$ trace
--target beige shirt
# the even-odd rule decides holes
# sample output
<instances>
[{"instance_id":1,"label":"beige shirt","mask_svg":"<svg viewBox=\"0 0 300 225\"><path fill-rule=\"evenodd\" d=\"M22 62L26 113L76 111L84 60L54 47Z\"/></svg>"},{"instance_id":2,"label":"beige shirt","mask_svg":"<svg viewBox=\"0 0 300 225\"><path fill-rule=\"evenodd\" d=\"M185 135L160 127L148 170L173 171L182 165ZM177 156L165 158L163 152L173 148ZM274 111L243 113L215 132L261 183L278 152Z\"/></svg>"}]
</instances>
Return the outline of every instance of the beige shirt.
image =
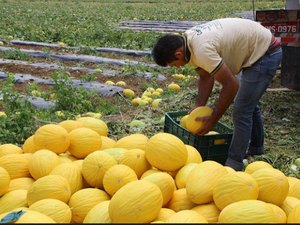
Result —
<instances>
[{"instance_id":1,"label":"beige shirt","mask_svg":"<svg viewBox=\"0 0 300 225\"><path fill-rule=\"evenodd\" d=\"M212 74L215 74L224 62L234 74L238 74L242 68L248 67L252 65L265 54L270 44L272 36L271 31L256 22L251 20L239 18L225 18L211 21L207 23L195 26L185 32L184 34L187 40L187 45L191 53L189 64L195 67L199 67Z\"/></svg>"}]
</instances>

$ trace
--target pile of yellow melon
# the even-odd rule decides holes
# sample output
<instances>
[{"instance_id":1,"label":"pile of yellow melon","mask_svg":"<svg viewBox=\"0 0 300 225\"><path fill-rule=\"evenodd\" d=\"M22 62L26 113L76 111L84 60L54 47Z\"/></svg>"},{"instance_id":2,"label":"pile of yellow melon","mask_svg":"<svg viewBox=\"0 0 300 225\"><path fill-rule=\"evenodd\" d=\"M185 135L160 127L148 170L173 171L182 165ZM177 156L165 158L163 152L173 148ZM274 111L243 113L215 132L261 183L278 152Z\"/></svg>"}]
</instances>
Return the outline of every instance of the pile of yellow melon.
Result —
<instances>
[{"instance_id":1,"label":"pile of yellow melon","mask_svg":"<svg viewBox=\"0 0 300 225\"><path fill-rule=\"evenodd\" d=\"M0 145L0 222L31 223L217 223L293 223L300 222L300 179L293 177L288 177L268 163L261 161L250 163L242 173L213 161L202 161L202 157L194 147L183 143L178 137L168 133L161 132L149 137L141 133L131 134L115 140L109 137L108 127L103 120L91 117L82 117L75 120L66 120L56 124L47 124L39 127L33 135L26 140L22 146L7 143Z\"/></svg>"}]
</instances>

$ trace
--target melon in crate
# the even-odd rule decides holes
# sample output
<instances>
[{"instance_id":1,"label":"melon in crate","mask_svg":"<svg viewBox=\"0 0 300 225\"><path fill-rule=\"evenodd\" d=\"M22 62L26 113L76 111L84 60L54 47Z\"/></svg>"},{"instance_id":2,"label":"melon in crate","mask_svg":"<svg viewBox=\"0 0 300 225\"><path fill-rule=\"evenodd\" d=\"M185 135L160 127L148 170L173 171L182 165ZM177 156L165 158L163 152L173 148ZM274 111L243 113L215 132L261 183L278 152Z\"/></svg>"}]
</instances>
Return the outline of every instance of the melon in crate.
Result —
<instances>
[{"instance_id":1,"label":"melon in crate","mask_svg":"<svg viewBox=\"0 0 300 225\"><path fill-rule=\"evenodd\" d=\"M103 151L96 151L92 153L91 153L85 158L84 159L82 163L82 171L81 171L84 178L90 186L99 188L103 188L103 177L107 170L111 167L117 164L117 162L112 156L107 153Z\"/></svg>"},{"instance_id":2,"label":"melon in crate","mask_svg":"<svg viewBox=\"0 0 300 225\"><path fill-rule=\"evenodd\" d=\"M120 156L119 163L122 164L126 165L133 169L135 172L138 178L140 178L144 172L148 171L147 170L151 169L151 165L150 164L147 160L146 158L145 151L140 149L133 149L126 151Z\"/></svg>"},{"instance_id":3,"label":"melon in crate","mask_svg":"<svg viewBox=\"0 0 300 225\"><path fill-rule=\"evenodd\" d=\"M77 119L83 126L84 127L89 128L93 130L99 134L101 136L108 136L108 127L106 123L102 120L97 118L91 117L85 116L87 117L81 117Z\"/></svg>"},{"instance_id":4,"label":"melon in crate","mask_svg":"<svg viewBox=\"0 0 300 225\"><path fill-rule=\"evenodd\" d=\"M9 187L11 180L9 173L2 167L0 167L0 197L6 193L7 191L8 193Z\"/></svg>"},{"instance_id":5,"label":"melon in crate","mask_svg":"<svg viewBox=\"0 0 300 225\"><path fill-rule=\"evenodd\" d=\"M22 147L21 149L19 146L12 144L3 144L1 145L0 146L0 157L4 156L2 155L11 154L19 154L23 153Z\"/></svg>"},{"instance_id":6,"label":"melon in crate","mask_svg":"<svg viewBox=\"0 0 300 225\"><path fill-rule=\"evenodd\" d=\"M61 153L65 152L69 147L70 143L70 141L67 130L61 126L56 124L47 124L38 128L34 134L33 141L34 139L34 143L38 148L43 149L48 149L58 154Z\"/></svg>"},{"instance_id":7,"label":"melon in crate","mask_svg":"<svg viewBox=\"0 0 300 225\"><path fill-rule=\"evenodd\" d=\"M42 177L35 181L30 187L27 194L27 201L29 206L38 201L42 199L51 198L60 200L66 203L69 201L71 194L71 190L70 185L66 178L63 177L59 175L48 175L43 177Z\"/></svg>"},{"instance_id":8,"label":"melon in crate","mask_svg":"<svg viewBox=\"0 0 300 225\"><path fill-rule=\"evenodd\" d=\"M149 139L146 135L139 133L134 133L136 134L131 134L123 137L116 141L116 143L114 147L119 148L125 148L129 150L132 149L140 149L145 150L146 145Z\"/></svg>"},{"instance_id":9,"label":"melon in crate","mask_svg":"<svg viewBox=\"0 0 300 225\"><path fill-rule=\"evenodd\" d=\"M122 187L128 183L134 181L138 180L138 178L134 170L129 167L129 166L121 164L117 164L112 166L105 172L105 173L103 177L103 186L105 191L111 196L112 196Z\"/></svg>"},{"instance_id":10,"label":"melon in crate","mask_svg":"<svg viewBox=\"0 0 300 225\"><path fill-rule=\"evenodd\" d=\"M190 131L190 132L194 134L202 127L204 122L201 120L194 120L198 117L208 117L213 113L213 109L208 106L198 106L189 113L189 115L186 120L186 129Z\"/></svg>"},{"instance_id":11,"label":"melon in crate","mask_svg":"<svg viewBox=\"0 0 300 225\"><path fill-rule=\"evenodd\" d=\"M77 128L73 130L69 133L70 143L69 150L68 148L69 153L79 159L83 159L84 158L91 153L95 151L100 150L102 146L102 142L101 137L97 132L89 128L81 127L83 128Z\"/></svg>"},{"instance_id":12,"label":"melon in crate","mask_svg":"<svg viewBox=\"0 0 300 225\"><path fill-rule=\"evenodd\" d=\"M110 199L109 195L104 191L100 189L94 188L86 188L78 191L73 194L70 199L68 204L71 209L72 213L72 222L77 223L82 223L87 214L93 207L102 202Z\"/></svg>"},{"instance_id":13,"label":"melon in crate","mask_svg":"<svg viewBox=\"0 0 300 225\"><path fill-rule=\"evenodd\" d=\"M154 220L157 216L162 206L163 200L162 194L159 188L154 184L148 181L144 180L136 180L138 181L133 181L127 184L118 190L111 199L109 206L109 215L113 223L149 223Z\"/></svg>"},{"instance_id":14,"label":"melon in crate","mask_svg":"<svg viewBox=\"0 0 300 225\"><path fill-rule=\"evenodd\" d=\"M146 158L151 165L163 171L175 171L179 169L185 165L188 155L188 153L185 144L176 136L172 134L168 133L161 132L154 135L150 138L146 145Z\"/></svg>"},{"instance_id":15,"label":"melon in crate","mask_svg":"<svg viewBox=\"0 0 300 225\"><path fill-rule=\"evenodd\" d=\"M41 149L37 151L33 153L32 153L29 159L29 163L28 165L29 171L32 177L36 180L40 178L41 177L48 175L52 170L55 167L59 164L59 159L57 154L50 150L46 149Z\"/></svg>"},{"instance_id":16,"label":"melon in crate","mask_svg":"<svg viewBox=\"0 0 300 225\"><path fill-rule=\"evenodd\" d=\"M1 157L0 158L0 167L3 167L9 174L11 179L13 179L23 177L30 177L29 166L29 160L31 153L19 154L14 154L8 154Z\"/></svg>"}]
</instances>

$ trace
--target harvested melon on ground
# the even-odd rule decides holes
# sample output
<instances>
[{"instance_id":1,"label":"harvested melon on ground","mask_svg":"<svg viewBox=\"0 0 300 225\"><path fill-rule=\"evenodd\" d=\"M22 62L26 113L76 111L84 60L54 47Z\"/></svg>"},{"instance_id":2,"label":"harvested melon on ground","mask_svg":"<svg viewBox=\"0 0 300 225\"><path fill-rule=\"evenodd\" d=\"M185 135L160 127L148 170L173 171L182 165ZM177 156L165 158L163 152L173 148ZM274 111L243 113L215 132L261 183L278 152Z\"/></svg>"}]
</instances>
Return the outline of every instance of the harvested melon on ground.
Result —
<instances>
[{"instance_id":1,"label":"harvested melon on ground","mask_svg":"<svg viewBox=\"0 0 300 225\"><path fill-rule=\"evenodd\" d=\"M34 139L34 143L38 148L43 149L48 149L58 154L61 153L65 152L69 147L70 143L70 141L67 130L61 126L56 124L47 124L38 128L34 134L33 141Z\"/></svg>"},{"instance_id":2,"label":"harvested melon on ground","mask_svg":"<svg viewBox=\"0 0 300 225\"><path fill-rule=\"evenodd\" d=\"M14 154L16 153L12 154L8 154L1 157L0 158L0 167L3 167L9 174L11 179L13 179L23 177L29 177L31 176L29 170L29 160L31 153L19 154Z\"/></svg>"},{"instance_id":3,"label":"harvested melon on ground","mask_svg":"<svg viewBox=\"0 0 300 225\"><path fill-rule=\"evenodd\" d=\"M172 176L165 172L161 172L157 173L153 173L141 179L143 180L146 180L151 182L152 183L157 185L160 189L162 193L163 201L162 206L164 207L169 201L172 197L175 190L176 190L176 186Z\"/></svg>"},{"instance_id":4,"label":"harvested melon on ground","mask_svg":"<svg viewBox=\"0 0 300 225\"><path fill-rule=\"evenodd\" d=\"M135 171L128 166L121 164L116 164L118 165L114 165L108 169L105 173L103 177L103 186L105 191L111 196L112 196L122 187L128 183L139 179L137 177Z\"/></svg>"},{"instance_id":5,"label":"harvested melon on ground","mask_svg":"<svg viewBox=\"0 0 300 225\"><path fill-rule=\"evenodd\" d=\"M83 128L77 128L73 130L69 133L70 143L69 149L68 150L71 154L72 155L79 159L83 159L84 158L88 155L93 152L101 149L102 145L102 140L100 135L95 131L89 128L81 127Z\"/></svg>"},{"instance_id":6,"label":"harvested melon on ground","mask_svg":"<svg viewBox=\"0 0 300 225\"><path fill-rule=\"evenodd\" d=\"M140 178L143 174L145 172L150 169L151 169L152 166L151 165L147 160L146 158L145 151L140 149L133 149L126 151L120 156L119 163L122 164L129 166L130 168L134 170L138 178Z\"/></svg>"},{"instance_id":7,"label":"harvested melon on ground","mask_svg":"<svg viewBox=\"0 0 300 225\"><path fill-rule=\"evenodd\" d=\"M99 203L92 208L91 209L87 214L84 219L83 223L111 223L111 220L109 216L108 209L110 201L111 200L107 200Z\"/></svg>"},{"instance_id":8,"label":"harvested melon on ground","mask_svg":"<svg viewBox=\"0 0 300 225\"><path fill-rule=\"evenodd\" d=\"M3 144L1 145L0 146L0 157L4 156L2 155L11 154L19 154L23 153L22 147L21 149L19 146L12 144Z\"/></svg>"},{"instance_id":9,"label":"harvested melon on ground","mask_svg":"<svg viewBox=\"0 0 300 225\"><path fill-rule=\"evenodd\" d=\"M136 134L131 134L123 137L116 141L115 148L125 148L129 150L132 149L140 149L145 150L146 146L147 143L149 139L146 135L139 133L134 133Z\"/></svg>"},{"instance_id":10,"label":"harvested melon on ground","mask_svg":"<svg viewBox=\"0 0 300 225\"><path fill-rule=\"evenodd\" d=\"M95 131L101 136L108 136L108 127L106 123L103 120L92 117L81 117L76 120L82 123L83 127L89 128Z\"/></svg>"},{"instance_id":11,"label":"harvested melon on ground","mask_svg":"<svg viewBox=\"0 0 300 225\"><path fill-rule=\"evenodd\" d=\"M123 154L129 150L125 148L120 148L112 147L114 148L109 148L102 150L103 152L107 153L113 157L115 159L117 163L120 163L120 160Z\"/></svg>"},{"instance_id":12,"label":"harvested melon on ground","mask_svg":"<svg viewBox=\"0 0 300 225\"><path fill-rule=\"evenodd\" d=\"M288 177L290 176L287 177L289 184L289 189L288 196L296 197L296 198L300 199L300 179L295 177Z\"/></svg>"},{"instance_id":13,"label":"harvested melon on ground","mask_svg":"<svg viewBox=\"0 0 300 225\"><path fill-rule=\"evenodd\" d=\"M256 171L263 168L273 168L273 166L267 162L263 161L255 161L251 163L246 166L245 171L247 173L251 174Z\"/></svg>"},{"instance_id":14,"label":"harvested melon on ground","mask_svg":"<svg viewBox=\"0 0 300 225\"><path fill-rule=\"evenodd\" d=\"M56 199L47 198L49 199L43 199L36 202L32 204L29 208L29 210L33 210L39 212L48 216L53 219L56 223L69 223L71 222L72 214L70 207L64 202Z\"/></svg>"},{"instance_id":15,"label":"harvested melon on ground","mask_svg":"<svg viewBox=\"0 0 300 225\"><path fill-rule=\"evenodd\" d=\"M210 202L212 203L201 204L194 207L191 209L199 213L204 216L209 223L216 223L218 220L219 215L221 211L215 204L214 202Z\"/></svg>"},{"instance_id":16,"label":"harvested melon on ground","mask_svg":"<svg viewBox=\"0 0 300 225\"><path fill-rule=\"evenodd\" d=\"M9 182L9 187L8 191L17 190L29 190L30 186L32 185L35 180L33 178L29 177L21 177L19 178L11 179L10 184Z\"/></svg>"},{"instance_id":17,"label":"harvested melon on ground","mask_svg":"<svg viewBox=\"0 0 300 225\"><path fill-rule=\"evenodd\" d=\"M193 163L191 162L197 163L201 163L203 161L202 158L202 157L199 151L194 147L190 145L187 144L185 145L188 153L188 157L186 163L184 164Z\"/></svg>"},{"instance_id":18,"label":"harvested melon on ground","mask_svg":"<svg viewBox=\"0 0 300 225\"><path fill-rule=\"evenodd\" d=\"M147 143L145 151L146 153L146 158L152 166L159 169L163 171L175 171L179 169L185 165L188 155L188 153L185 144L176 136L172 134L161 132L163 133L158 133L152 136Z\"/></svg>"},{"instance_id":19,"label":"harvested melon on ground","mask_svg":"<svg viewBox=\"0 0 300 225\"><path fill-rule=\"evenodd\" d=\"M287 221L287 216L283 209L278 206L271 203L267 203L272 209L273 210L274 218L274 222L277 223L286 223Z\"/></svg>"},{"instance_id":20,"label":"harvested melon on ground","mask_svg":"<svg viewBox=\"0 0 300 225\"><path fill-rule=\"evenodd\" d=\"M193 203L188 197L186 190L186 188L181 188L176 190L175 190L172 197L168 203L165 207L169 208L175 211L176 212L178 212L182 210L191 209L197 205L198 204Z\"/></svg>"},{"instance_id":21,"label":"harvested melon on ground","mask_svg":"<svg viewBox=\"0 0 300 225\"><path fill-rule=\"evenodd\" d=\"M169 91L177 91L181 90L181 89L180 85L179 85L175 83L170 83L167 87Z\"/></svg>"},{"instance_id":22,"label":"harvested melon on ground","mask_svg":"<svg viewBox=\"0 0 300 225\"><path fill-rule=\"evenodd\" d=\"M0 197L6 193L8 192L9 188L9 187L11 180L9 173L2 167L0 167Z\"/></svg>"},{"instance_id":23,"label":"harvested melon on ground","mask_svg":"<svg viewBox=\"0 0 300 225\"><path fill-rule=\"evenodd\" d=\"M40 149L40 148L35 145L34 140L34 135L32 135L26 139L22 146L22 149L24 153L32 153Z\"/></svg>"},{"instance_id":24,"label":"harvested melon on ground","mask_svg":"<svg viewBox=\"0 0 300 225\"><path fill-rule=\"evenodd\" d=\"M172 215L176 213L174 210L167 208L161 208L161 210L160 210L158 215L155 219L154 221L165 221Z\"/></svg>"},{"instance_id":25,"label":"harvested melon on ground","mask_svg":"<svg viewBox=\"0 0 300 225\"><path fill-rule=\"evenodd\" d=\"M82 123L78 122L80 121L72 120L65 120L57 124L59 125L66 129L69 133L70 132L75 129L81 127L83 127Z\"/></svg>"},{"instance_id":26,"label":"harvested melon on ground","mask_svg":"<svg viewBox=\"0 0 300 225\"><path fill-rule=\"evenodd\" d=\"M35 181L34 182L29 189L27 195L27 201L29 206L38 201L42 199L51 198L60 200L66 203L69 201L71 194L71 190L70 185L66 178L63 177L59 175L49 175L42 177Z\"/></svg>"},{"instance_id":27,"label":"harvested melon on ground","mask_svg":"<svg viewBox=\"0 0 300 225\"><path fill-rule=\"evenodd\" d=\"M92 153L91 153L85 158L84 159L82 165L82 171L81 171L84 178L90 186L98 188L103 188L103 177L107 170L112 167L112 166L117 165L117 161L110 155L104 151L96 151Z\"/></svg>"},{"instance_id":28,"label":"harvested melon on ground","mask_svg":"<svg viewBox=\"0 0 300 225\"><path fill-rule=\"evenodd\" d=\"M290 212L287 219L287 223L300 223L300 205L298 205L294 207Z\"/></svg>"},{"instance_id":29,"label":"harvested melon on ground","mask_svg":"<svg viewBox=\"0 0 300 225\"><path fill-rule=\"evenodd\" d=\"M202 127L203 123L203 121L202 120L196 121L195 119L198 117L209 117L213 113L213 109L208 106L200 106L196 108L191 111L187 119L186 120L186 127L190 132L194 134Z\"/></svg>"},{"instance_id":30,"label":"harvested melon on ground","mask_svg":"<svg viewBox=\"0 0 300 225\"><path fill-rule=\"evenodd\" d=\"M4 194L0 199L0 214L8 212L18 207L26 207L28 206L27 201L27 190L14 190Z\"/></svg>"},{"instance_id":31,"label":"harvested melon on ground","mask_svg":"<svg viewBox=\"0 0 300 225\"><path fill-rule=\"evenodd\" d=\"M50 150L46 149L41 149L31 154L33 155L30 156L28 167L29 167L29 171L32 177L36 180L40 178L41 177L48 175L53 169L55 167L59 164L59 159L58 155Z\"/></svg>"},{"instance_id":32,"label":"harvested melon on ground","mask_svg":"<svg viewBox=\"0 0 300 225\"><path fill-rule=\"evenodd\" d=\"M158 215L160 210L162 207L163 199L161 191L157 185L145 180L136 180L138 181L133 181L127 184L118 190L112 197L110 201L109 208L109 215L113 223L149 223L155 219Z\"/></svg>"},{"instance_id":33,"label":"harvested melon on ground","mask_svg":"<svg viewBox=\"0 0 300 225\"><path fill-rule=\"evenodd\" d=\"M72 213L72 222L77 223L82 223L84 219L87 214L93 207L102 202L110 199L109 195L104 191L100 189L94 188L86 188L78 191L73 194L70 199L68 204L71 209Z\"/></svg>"},{"instance_id":34,"label":"harvested melon on ground","mask_svg":"<svg viewBox=\"0 0 300 225\"><path fill-rule=\"evenodd\" d=\"M178 212L177 212L169 217L166 221L166 223L208 223L208 222L205 217L198 213L198 212L191 210L183 210Z\"/></svg>"},{"instance_id":35,"label":"harvested melon on ground","mask_svg":"<svg viewBox=\"0 0 300 225\"><path fill-rule=\"evenodd\" d=\"M7 223L15 223L26 224L24 223L30 224L34 223L41 224L46 223L44 224L51 223L56 223L53 219L46 215L36 211L27 209L28 208L17 208L6 213L0 214L0 220L7 221ZM16 218L17 219L12 219L12 218Z\"/></svg>"},{"instance_id":36,"label":"harvested melon on ground","mask_svg":"<svg viewBox=\"0 0 300 225\"><path fill-rule=\"evenodd\" d=\"M189 163L185 165L176 173L175 180L176 186L178 189L187 187L186 186L186 181L188 176L192 170L194 168L199 164L197 163Z\"/></svg>"},{"instance_id":37,"label":"harvested melon on ground","mask_svg":"<svg viewBox=\"0 0 300 225\"><path fill-rule=\"evenodd\" d=\"M116 142L116 141L111 138L110 138L106 136L101 136L102 143L101 150L107 149L109 148L113 148L115 146Z\"/></svg>"}]
</instances>

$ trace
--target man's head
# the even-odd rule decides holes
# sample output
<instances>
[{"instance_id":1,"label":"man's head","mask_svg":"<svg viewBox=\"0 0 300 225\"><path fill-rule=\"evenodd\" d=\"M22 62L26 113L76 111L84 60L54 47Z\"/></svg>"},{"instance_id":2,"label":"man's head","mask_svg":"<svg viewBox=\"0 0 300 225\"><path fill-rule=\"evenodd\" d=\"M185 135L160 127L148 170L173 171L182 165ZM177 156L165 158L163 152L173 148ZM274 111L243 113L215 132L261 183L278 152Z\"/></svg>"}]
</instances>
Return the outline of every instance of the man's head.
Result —
<instances>
[{"instance_id":1,"label":"man's head","mask_svg":"<svg viewBox=\"0 0 300 225\"><path fill-rule=\"evenodd\" d=\"M184 39L182 36L174 34L168 34L159 38L152 51L152 56L154 60L158 65L163 66L175 66L177 67L182 66L188 63L185 57L185 47Z\"/></svg>"}]
</instances>

